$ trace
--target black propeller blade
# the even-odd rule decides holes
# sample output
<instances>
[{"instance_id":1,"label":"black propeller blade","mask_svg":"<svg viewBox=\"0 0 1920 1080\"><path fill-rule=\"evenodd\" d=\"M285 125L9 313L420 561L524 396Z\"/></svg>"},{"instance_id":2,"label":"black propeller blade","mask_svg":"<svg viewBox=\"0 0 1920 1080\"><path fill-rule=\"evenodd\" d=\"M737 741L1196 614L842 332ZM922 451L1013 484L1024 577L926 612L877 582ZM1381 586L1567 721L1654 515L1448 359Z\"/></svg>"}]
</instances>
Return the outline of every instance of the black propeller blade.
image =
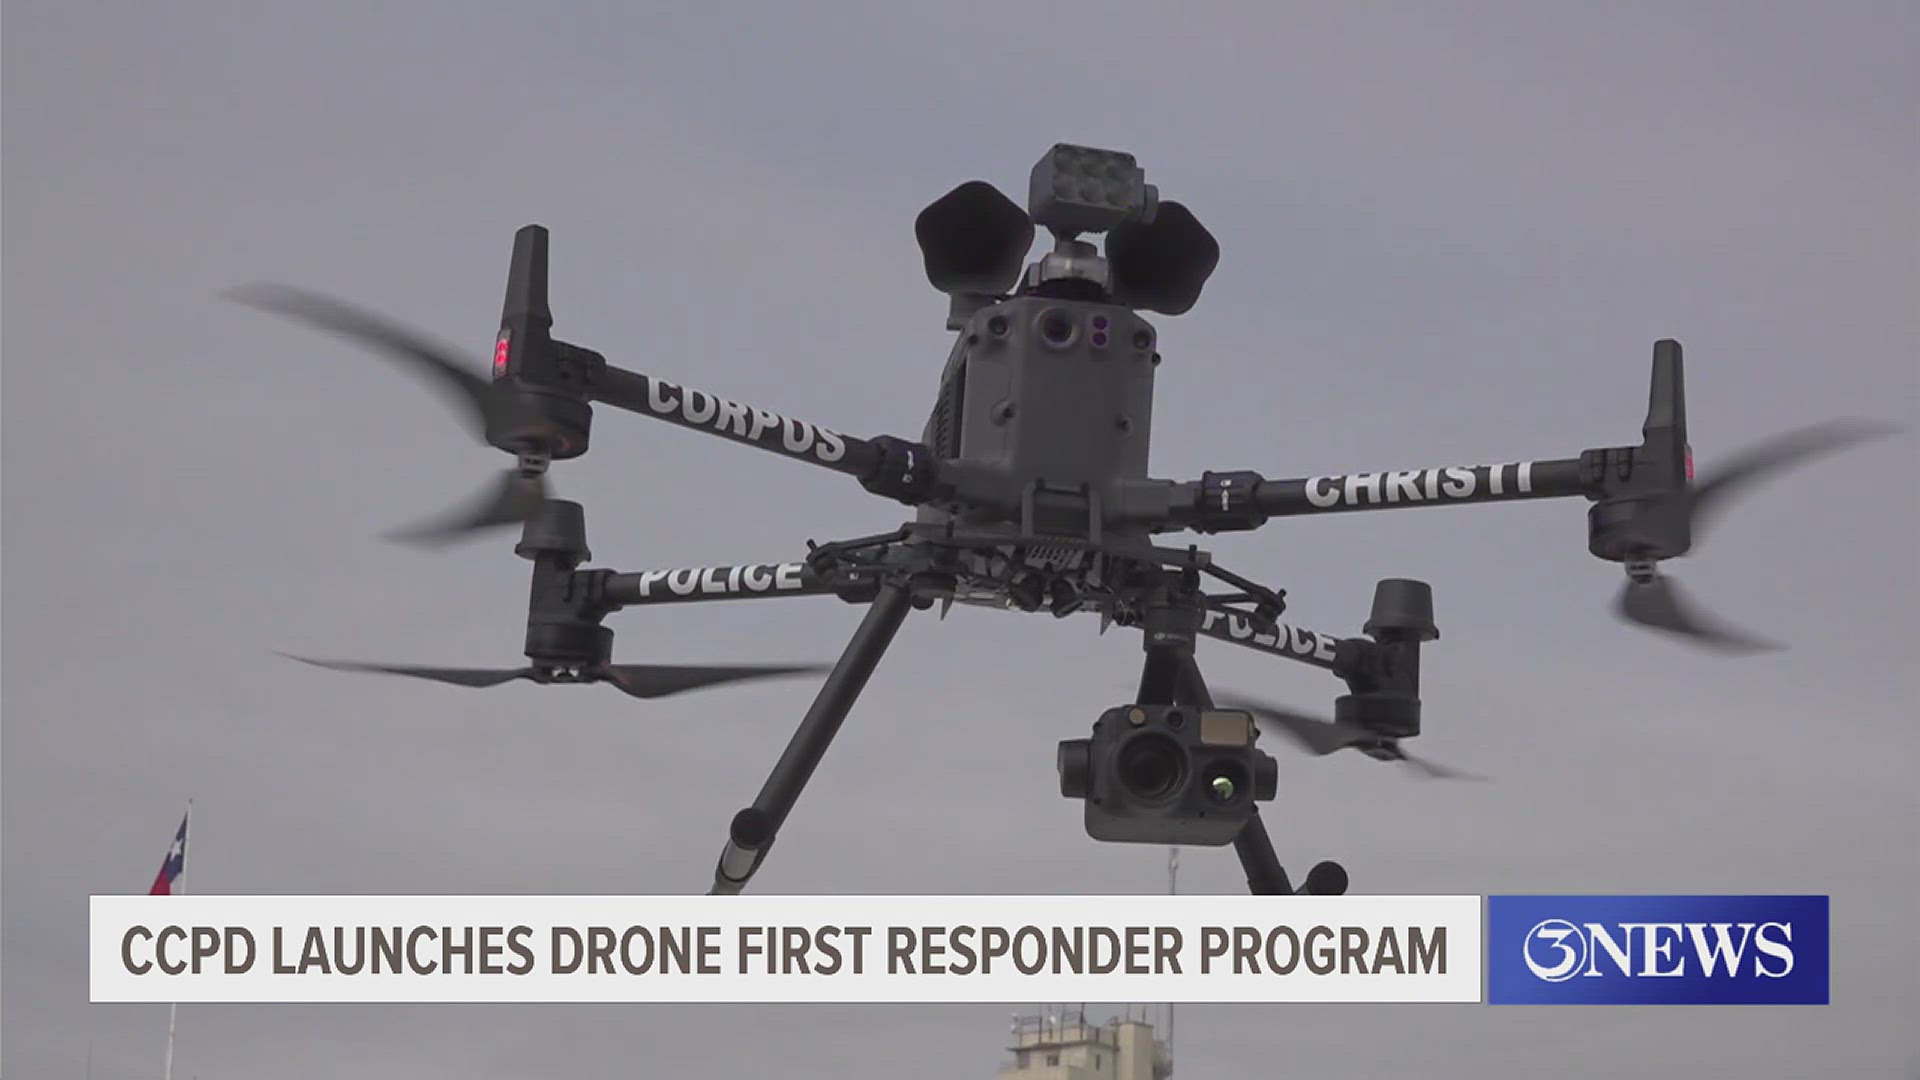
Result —
<instances>
[{"instance_id":1,"label":"black propeller blade","mask_svg":"<svg viewBox=\"0 0 1920 1080\"><path fill-rule=\"evenodd\" d=\"M229 290L226 297L256 309L289 317L369 347L430 376L455 403L467 428L484 444L488 428L503 429L512 426L515 418L495 415L498 410L515 408L515 398L491 393L492 382L471 370L455 351L380 316L326 296L282 284L256 283ZM390 538L413 543L442 545L481 530L523 523L548 497L544 472L524 467L509 469L471 505L425 524L389 534Z\"/></svg>"},{"instance_id":2,"label":"black propeller blade","mask_svg":"<svg viewBox=\"0 0 1920 1080\"><path fill-rule=\"evenodd\" d=\"M830 665L785 665L771 664L749 665L609 665L597 669L606 681L633 697L647 699L666 696L719 684L765 678L817 673L829 670Z\"/></svg>"},{"instance_id":3,"label":"black propeller blade","mask_svg":"<svg viewBox=\"0 0 1920 1080\"><path fill-rule=\"evenodd\" d=\"M489 529L522 524L536 513L549 497L544 474L518 469L509 469L496 478L491 488L484 489L466 506L454 509L437 518L403 529L386 533L387 538L400 542L436 546L454 542L474 533Z\"/></svg>"},{"instance_id":4,"label":"black propeller blade","mask_svg":"<svg viewBox=\"0 0 1920 1080\"><path fill-rule=\"evenodd\" d=\"M1398 761L1429 778L1481 781L1484 777L1454 769L1408 753L1401 748L1397 740L1385 738L1358 726L1267 703L1240 698L1216 698L1216 707L1249 712L1262 729L1284 735L1309 754L1323 756L1342 749L1355 748L1379 760Z\"/></svg>"},{"instance_id":5,"label":"black propeller blade","mask_svg":"<svg viewBox=\"0 0 1920 1080\"><path fill-rule=\"evenodd\" d=\"M458 685L479 688L496 686L518 679L532 679L535 675L533 668L495 669L455 668L381 664L364 662L321 660L285 654L280 654L303 663L339 671L385 673L428 679Z\"/></svg>"},{"instance_id":6,"label":"black propeller blade","mask_svg":"<svg viewBox=\"0 0 1920 1080\"><path fill-rule=\"evenodd\" d=\"M1734 654L1743 654L1779 650L1785 646L1748 633L1707 615L1687 599L1685 594L1670 577L1654 571L1641 578L1629 578L1616 599L1616 612L1627 621L1682 637L1703 646Z\"/></svg>"},{"instance_id":7,"label":"black propeller blade","mask_svg":"<svg viewBox=\"0 0 1920 1080\"><path fill-rule=\"evenodd\" d=\"M1696 483L1684 499L1696 536L1723 511L1728 494L1768 473L1782 471L1817 457L1903 431L1898 425L1866 420L1844 420L1815 425L1780 434L1746 449Z\"/></svg>"},{"instance_id":8,"label":"black propeller blade","mask_svg":"<svg viewBox=\"0 0 1920 1080\"><path fill-rule=\"evenodd\" d=\"M532 667L485 669L380 664L367 662L320 660L288 655L290 659L333 670L400 675L477 688L493 687L522 678L538 682L603 681L634 697L646 699L657 698L725 683L825 671L826 665L601 665L581 669L579 677L550 675Z\"/></svg>"},{"instance_id":9,"label":"black propeller blade","mask_svg":"<svg viewBox=\"0 0 1920 1080\"><path fill-rule=\"evenodd\" d=\"M1899 426L1854 419L1811 426L1772 437L1739 453L1688 488L1652 502L1643 513L1680 522L1677 534L1698 539L1725 509L1729 496L1762 477L1869 440L1899 432ZM1694 605L1671 579L1659 573L1653 563L1628 561L1629 580L1616 599L1616 612L1625 620L1685 638L1697 644L1731 653L1750 653L1775 650L1784 647L1715 619Z\"/></svg>"}]
</instances>

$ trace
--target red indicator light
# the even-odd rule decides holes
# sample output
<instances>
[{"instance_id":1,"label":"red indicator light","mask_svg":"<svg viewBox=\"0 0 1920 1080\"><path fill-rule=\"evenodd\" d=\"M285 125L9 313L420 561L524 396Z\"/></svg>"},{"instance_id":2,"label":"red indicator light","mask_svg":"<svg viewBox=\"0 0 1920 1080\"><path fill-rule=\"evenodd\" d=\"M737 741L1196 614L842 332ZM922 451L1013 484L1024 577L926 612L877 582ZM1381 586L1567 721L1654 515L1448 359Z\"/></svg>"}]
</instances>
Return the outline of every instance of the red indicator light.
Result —
<instances>
[{"instance_id":1,"label":"red indicator light","mask_svg":"<svg viewBox=\"0 0 1920 1080\"><path fill-rule=\"evenodd\" d=\"M510 356L510 350L511 330L502 329L496 343L493 360L493 378L498 379L504 376L507 372Z\"/></svg>"}]
</instances>

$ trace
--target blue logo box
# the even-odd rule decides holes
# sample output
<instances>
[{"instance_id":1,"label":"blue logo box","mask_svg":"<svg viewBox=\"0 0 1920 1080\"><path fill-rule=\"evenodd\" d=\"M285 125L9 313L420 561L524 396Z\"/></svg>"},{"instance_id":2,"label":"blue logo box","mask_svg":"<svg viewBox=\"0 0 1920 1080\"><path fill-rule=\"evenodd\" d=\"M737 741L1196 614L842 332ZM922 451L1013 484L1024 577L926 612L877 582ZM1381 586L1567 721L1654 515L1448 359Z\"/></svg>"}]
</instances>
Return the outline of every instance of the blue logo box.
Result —
<instances>
[{"instance_id":1,"label":"blue logo box","mask_svg":"<svg viewBox=\"0 0 1920 1080\"><path fill-rule=\"evenodd\" d=\"M1829 1000L1829 898L1825 896L1508 896L1489 896L1487 908L1487 1001L1492 1004L1629 1004L1646 1005L1827 1004Z\"/></svg>"}]
</instances>

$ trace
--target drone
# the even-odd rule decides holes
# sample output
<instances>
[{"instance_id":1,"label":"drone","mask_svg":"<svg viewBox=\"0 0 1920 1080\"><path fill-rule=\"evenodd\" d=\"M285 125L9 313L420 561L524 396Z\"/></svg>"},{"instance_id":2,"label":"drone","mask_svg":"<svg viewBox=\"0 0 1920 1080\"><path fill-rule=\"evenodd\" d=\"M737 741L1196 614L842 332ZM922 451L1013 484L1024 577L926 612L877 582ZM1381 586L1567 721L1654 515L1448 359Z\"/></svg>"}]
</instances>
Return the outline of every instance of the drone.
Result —
<instances>
[{"instance_id":1,"label":"drone","mask_svg":"<svg viewBox=\"0 0 1920 1080\"><path fill-rule=\"evenodd\" d=\"M294 287L256 283L231 297L367 345L436 380L459 402L476 436L516 459L472 504L400 537L438 544L507 526L521 530L515 552L533 564L522 667L488 670L308 660L327 667L411 676L477 688L510 682L603 683L644 699L751 679L827 672L791 739L752 804L733 816L709 892L738 895L758 871L806 785L909 611L959 604L1064 618L1081 613L1141 634L1145 657L1134 699L1101 713L1089 738L1062 741L1056 761L1062 795L1083 801L1088 834L1104 841L1233 845L1253 894L1344 893L1348 874L1335 862L1320 862L1296 889L1277 857L1257 805L1277 796L1277 765L1256 743L1268 730L1319 756L1346 749L1450 779L1468 777L1401 748L1421 731L1420 649L1438 636L1429 584L1400 577L1378 581L1361 635L1327 634L1285 621L1286 592L1224 567L1198 547L1157 544L1167 533L1252 531L1282 517L1555 498L1587 499L1589 552L1626 570L1615 609L1627 621L1726 652L1757 652L1770 644L1703 614L1659 567L1687 553L1732 493L1765 475L1888 430L1859 422L1823 424L1772 438L1696 480L1688 437L1681 344L1654 343L1649 404L1638 445L1588 449L1566 458L1275 479L1241 469L1170 481L1148 475L1154 382L1162 360L1147 312L1174 317L1192 309L1219 260L1219 243L1182 203L1161 199L1132 154L1058 143L1031 169L1025 208L985 181L964 182L923 209L914 225L928 281L947 298L952 345L921 437L856 437L610 363L598 352L554 338L548 299L548 230L533 224L517 230L490 375L476 371L455 351L363 309ZM587 453L595 404L655 418L853 477L869 492L912 508L914 519L887 533L807 544L804 557L775 563L620 572L589 567L583 506L551 493L549 466ZM609 614L644 605L831 595L866 612L834 665L614 665ZM1252 699L1214 699L1194 657L1202 637L1325 669L1346 685L1329 718ZM1053 242L1037 261L1027 262L1039 227Z\"/></svg>"}]
</instances>

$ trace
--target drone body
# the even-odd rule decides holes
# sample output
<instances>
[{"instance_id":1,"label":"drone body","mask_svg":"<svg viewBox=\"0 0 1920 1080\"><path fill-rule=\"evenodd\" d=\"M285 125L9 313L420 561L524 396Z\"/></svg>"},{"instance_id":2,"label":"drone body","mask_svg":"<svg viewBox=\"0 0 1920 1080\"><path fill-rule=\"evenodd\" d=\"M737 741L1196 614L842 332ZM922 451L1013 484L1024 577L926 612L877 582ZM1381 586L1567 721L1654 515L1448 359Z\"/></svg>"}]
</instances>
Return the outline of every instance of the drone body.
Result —
<instances>
[{"instance_id":1,"label":"drone body","mask_svg":"<svg viewBox=\"0 0 1920 1080\"><path fill-rule=\"evenodd\" d=\"M1399 741L1420 734L1419 650L1438 635L1428 585L1398 578L1380 581L1362 636L1341 636L1282 623L1286 593L1219 566L1199 548L1158 546L1159 533L1243 531L1289 515L1577 496L1589 500L1589 552L1627 567L1618 611L1632 621L1734 651L1759 644L1694 613L1656 566L1689 550L1708 510L1737 482L1876 433L1859 425L1813 428L1770 442L1696 485L1688 446L1681 352L1676 341L1655 344L1649 409L1639 445L1586 450L1568 458L1269 480L1250 470L1208 472L1190 482L1148 475L1158 336L1141 311L1177 315L1191 309L1219 258L1218 244L1181 203L1162 200L1130 155L1058 144L1033 169L1025 211L983 181L966 182L927 208L915 223L930 282L949 297L954 343L920 439L859 438L610 364L597 352L554 339L547 299L547 231L531 225L517 233L490 380L406 330L331 300L283 287L250 287L239 298L375 346L432 375L455 392L486 441L517 459L476 506L411 535L439 541L493 526L521 526L516 552L534 563L523 668L490 670L335 664L481 687L507 681L606 682L640 698L809 669L782 665L661 666L612 663L608 614L642 604L828 594L868 608L754 803L733 818L712 891L735 894L748 882L908 611L953 602L1064 617L1083 612L1141 632L1146 659L1133 701L1105 713L1092 738L1061 744L1062 794L1086 800L1088 831L1099 839L1234 844L1255 893L1294 892L1269 843L1255 803L1274 796L1270 758L1257 749L1255 719L1318 755L1349 747L1438 776L1463 776L1407 755ZM588 451L594 403L614 406L854 476L869 490L915 508L915 518L889 533L809 545L805 558L745 566L619 572L589 568L583 508L548 493L548 465ZM1192 654L1204 636L1329 669L1346 684L1331 721L1253 702L1217 709ZM1344 890L1345 874L1322 863L1306 887ZM1053 249L1022 270L1037 225L1052 234ZM1105 232L1104 250L1081 237Z\"/></svg>"}]
</instances>

